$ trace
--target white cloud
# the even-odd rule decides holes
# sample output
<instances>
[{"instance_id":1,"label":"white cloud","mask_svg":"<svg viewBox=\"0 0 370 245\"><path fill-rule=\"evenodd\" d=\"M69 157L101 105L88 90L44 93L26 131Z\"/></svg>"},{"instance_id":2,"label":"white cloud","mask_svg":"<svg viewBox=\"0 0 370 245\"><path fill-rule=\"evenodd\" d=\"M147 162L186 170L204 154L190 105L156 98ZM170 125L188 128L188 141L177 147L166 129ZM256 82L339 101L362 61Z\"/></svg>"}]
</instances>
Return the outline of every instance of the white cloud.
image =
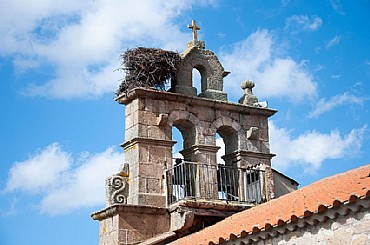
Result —
<instances>
[{"instance_id":1,"label":"white cloud","mask_svg":"<svg viewBox=\"0 0 370 245\"><path fill-rule=\"evenodd\" d=\"M82 165L69 171L68 175L64 176L69 180L63 185L59 186L53 191L48 193L43 199L40 206L42 211L51 214L63 213L76 208L93 206L103 204L105 200L105 178L108 176L118 172L119 167L124 161L123 154L117 152L112 148L108 148L107 150L101 153L89 155L83 162Z\"/></svg>"},{"instance_id":2,"label":"white cloud","mask_svg":"<svg viewBox=\"0 0 370 245\"><path fill-rule=\"evenodd\" d=\"M288 17L285 21L285 29L289 29L295 31L303 30L314 31L321 27L323 22L321 18L317 16L312 16L310 17L306 15L294 15L290 17Z\"/></svg>"},{"instance_id":3,"label":"white cloud","mask_svg":"<svg viewBox=\"0 0 370 245\"><path fill-rule=\"evenodd\" d=\"M340 40L341 42L341 36L336 35L335 37L330 40L326 43L325 48L327 49L331 48L331 47L336 45L339 44Z\"/></svg>"},{"instance_id":4,"label":"white cloud","mask_svg":"<svg viewBox=\"0 0 370 245\"><path fill-rule=\"evenodd\" d=\"M360 97L347 93L342 93L344 94L339 94L334 96L327 100L323 98L319 100L315 106L315 108L309 113L308 117L311 118L317 118L322 114L329 111L338 106L345 104L354 104L363 105L363 104L366 99L362 97Z\"/></svg>"},{"instance_id":5,"label":"white cloud","mask_svg":"<svg viewBox=\"0 0 370 245\"><path fill-rule=\"evenodd\" d=\"M47 81L35 81L24 91L31 95L41 95L62 98L85 96L94 96L116 90L118 86L118 79L123 75L117 72L113 73L113 70L119 67L119 54L128 48L139 45L145 45L170 49L182 48L191 34L186 35L180 31L180 27L175 24L175 18L182 14L196 4L214 4L214 1L195 1L185 2L172 0L168 1L133 0L122 1L118 0L106 1L102 0L90 1L65 1L56 3L51 0L38 1L37 4L16 0L1 3L8 8L0 8L0 53L12 57L17 53L16 69L33 68L37 66L30 61L37 61L39 67L50 68L55 77Z\"/></svg>"},{"instance_id":6,"label":"white cloud","mask_svg":"<svg viewBox=\"0 0 370 245\"><path fill-rule=\"evenodd\" d=\"M226 70L230 70L231 74L225 78L224 88L231 94L242 94L240 87L240 83L244 80L251 79L256 83L255 94L261 98L275 97L279 98L286 97L293 101L300 101L304 99L316 96L316 84L313 80L312 76L306 68L304 61L296 61L287 56L280 55L284 52L276 45L273 34L265 30L257 30L246 39L234 45L232 51L228 53L222 53L220 57Z\"/></svg>"},{"instance_id":7,"label":"white cloud","mask_svg":"<svg viewBox=\"0 0 370 245\"><path fill-rule=\"evenodd\" d=\"M6 191L24 190L34 192L39 192L47 188L56 184L55 180L60 178L63 173L70 167L70 155L62 150L58 143L53 143L35 154L28 157L28 159L22 162L16 162L10 170L9 173L9 178L7 182Z\"/></svg>"},{"instance_id":8,"label":"white cloud","mask_svg":"<svg viewBox=\"0 0 370 245\"><path fill-rule=\"evenodd\" d=\"M279 128L272 122L270 122L270 135L271 151L278 155L273 158L273 167L284 170L293 165L299 165L303 167L306 172L314 173L320 168L323 161L331 159L338 159L348 155L354 154L359 152L362 144L364 134L367 127L366 124L364 127L356 129L352 129L350 133L342 136L338 130L334 130L327 134L318 132L314 130L305 132L297 137L296 138L292 136L292 132L284 128Z\"/></svg>"},{"instance_id":9,"label":"white cloud","mask_svg":"<svg viewBox=\"0 0 370 245\"><path fill-rule=\"evenodd\" d=\"M39 202L40 211L51 215L65 213L77 208L86 207L90 207L98 205L103 205L105 200L105 178L110 175L118 171L119 167L124 161L124 156L111 147L100 153L92 154L85 152L78 157L72 158L70 154L62 150L59 144L54 143L41 150L37 154L32 156L24 162L16 163L10 171L6 191L13 192L17 190L28 191L39 191L43 199Z\"/></svg>"}]
</instances>

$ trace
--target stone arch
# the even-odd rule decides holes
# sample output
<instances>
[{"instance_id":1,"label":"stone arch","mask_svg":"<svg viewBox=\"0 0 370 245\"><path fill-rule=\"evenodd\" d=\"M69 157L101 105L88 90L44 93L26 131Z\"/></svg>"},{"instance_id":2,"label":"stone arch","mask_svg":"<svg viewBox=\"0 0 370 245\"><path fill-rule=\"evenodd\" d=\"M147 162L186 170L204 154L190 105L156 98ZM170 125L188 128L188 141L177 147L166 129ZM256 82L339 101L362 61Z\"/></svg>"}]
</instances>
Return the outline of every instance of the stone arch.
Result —
<instances>
[{"instance_id":1,"label":"stone arch","mask_svg":"<svg viewBox=\"0 0 370 245\"><path fill-rule=\"evenodd\" d=\"M239 140L238 133L235 129L230 126L220 126L222 127L218 128L217 133L220 135L224 142L225 146L225 155L227 155L236 151L239 149L239 143L238 145Z\"/></svg>"},{"instance_id":2,"label":"stone arch","mask_svg":"<svg viewBox=\"0 0 370 245\"><path fill-rule=\"evenodd\" d=\"M197 65L192 68L195 69L199 72L201 79L200 87L200 91L197 91L197 92L199 95L203 93L207 88L206 89L207 79L207 68L202 65ZM192 76L192 85L194 88L194 80Z\"/></svg>"},{"instance_id":3,"label":"stone arch","mask_svg":"<svg viewBox=\"0 0 370 245\"><path fill-rule=\"evenodd\" d=\"M225 156L233 153L239 150L241 146L240 141L241 143L245 139L244 135L244 131L243 129L238 122L233 119L226 117L222 117L220 118L219 118L213 122L211 127L214 131L220 135L224 142L225 146ZM228 161L224 159L226 164Z\"/></svg>"},{"instance_id":4,"label":"stone arch","mask_svg":"<svg viewBox=\"0 0 370 245\"><path fill-rule=\"evenodd\" d=\"M196 144L196 140L197 130L198 132L196 125L199 125L199 119L193 114L187 111L175 110L170 113L168 123L170 127L176 126L175 127L181 132L183 139L183 145L184 149L188 148Z\"/></svg>"},{"instance_id":5,"label":"stone arch","mask_svg":"<svg viewBox=\"0 0 370 245\"><path fill-rule=\"evenodd\" d=\"M193 69L197 69L201 75L201 92L198 96L220 100L227 101L227 95L223 91L223 78L229 73L225 71L215 54L211 51L202 49L198 47L191 47L182 54L182 58L177 67L177 73L171 82L171 91L196 96L197 94L196 88L193 87L192 73Z\"/></svg>"},{"instance_id":6,"label":"stone arch","mask_svg":"<svg viewBox=\"0 0 370 245\"><path fill-rule=\"evenodd\" d=\"M239 135L242 134L243 129L242 128L240 124L235 120L229 117L220 117L214 121L211 126L211 129L214 131L218 131L220 127L226 126L232 128L236 133L237 131Z\"/></svg>"}]
</instances>

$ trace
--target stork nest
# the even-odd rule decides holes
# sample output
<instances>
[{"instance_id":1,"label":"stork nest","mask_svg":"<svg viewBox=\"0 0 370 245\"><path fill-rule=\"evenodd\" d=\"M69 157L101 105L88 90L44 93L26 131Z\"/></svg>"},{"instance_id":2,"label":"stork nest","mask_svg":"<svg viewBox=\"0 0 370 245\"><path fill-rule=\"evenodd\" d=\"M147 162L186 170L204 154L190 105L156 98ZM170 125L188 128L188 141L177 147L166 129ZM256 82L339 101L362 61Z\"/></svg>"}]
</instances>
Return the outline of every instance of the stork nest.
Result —
<instances>
[{"instance_id":1,"label":"stork nest","mask_svg":"<svg viewBox=\"0 0 370 245\"><path fill-rule=\"evenodd\" d=\"M162 49L138 47L139 48L129 49L121 55L122 61L121 67L117 70L121 70L125 72L125 76L121 81L119 88L116 92L116 96L126 92L137 87L147 87L164 90L167 82L169 82L171 78L173 78L177 71L177 64L181 58L179 54L175 52L162 50Z\"/></svg>"}]
</instances>

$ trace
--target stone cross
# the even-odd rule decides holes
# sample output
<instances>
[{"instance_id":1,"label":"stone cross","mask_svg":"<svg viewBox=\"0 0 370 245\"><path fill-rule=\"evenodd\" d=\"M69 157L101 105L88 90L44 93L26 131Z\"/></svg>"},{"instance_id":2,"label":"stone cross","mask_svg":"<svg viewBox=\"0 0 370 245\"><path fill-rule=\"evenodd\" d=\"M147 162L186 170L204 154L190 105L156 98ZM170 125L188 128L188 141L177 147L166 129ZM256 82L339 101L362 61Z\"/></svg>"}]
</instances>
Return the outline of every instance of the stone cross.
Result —
<instances>
[{"instance_id":1,"label":"stone cross","mask_svg":"<svg viewBox=\"0 0 370 245\"><path fill-rule=\"evenodd\" d=\"M188 28L192 29L193 37L193 41L198 41L197 31L201 29L199 25L198 27L196 24L196 21L194 20L192 20L192 24L187 26L189 27Z\"/></svg>"}]
</instances>

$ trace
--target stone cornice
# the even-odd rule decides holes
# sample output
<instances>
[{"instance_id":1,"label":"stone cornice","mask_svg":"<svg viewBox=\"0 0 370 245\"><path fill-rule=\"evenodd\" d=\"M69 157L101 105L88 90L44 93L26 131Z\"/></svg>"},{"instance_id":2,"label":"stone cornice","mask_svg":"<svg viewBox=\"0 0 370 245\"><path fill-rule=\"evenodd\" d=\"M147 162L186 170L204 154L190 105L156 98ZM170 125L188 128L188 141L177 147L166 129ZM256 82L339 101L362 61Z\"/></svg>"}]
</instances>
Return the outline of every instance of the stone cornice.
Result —
<instances>
[{"instance_id":1,"label":"stone cornice","mask_svg":"<svg viewBox=\"0 0 370 245\"><path fill-rule=\"evenodd\" d=\"M269 153L267 153L256 152L250 151L239 150L232 153L222 156L221 158L225 160L228 159L244 157L255 157L257 158L270 160L277 155Z\"/></svg>"},{"instance_id":2,"label":"stone cornice","mask_svg":"<svg viewBox=\"0 0 370 245\"><path fill-rule=\"evenodd\" d=\"M90 215L94 220L102 220L115 215L121 212L124 213L128 213L149 214L163 214L167 213L167 208L156 207L152 206L137 205L123 204L117 204L105 208L99 211L95 212Z\"/></svg>"},{"instance_id":3,"label":"stone cornice","mask_svg":"<svg viewBox=\"0 0 370 245\"><path fill-rule=\"evenodd\" d=\"M172 147L175 143L176 145L176 141L168 140L163 140L147 138L139 137L134 138L134 139L127 141L120 145L122 147L125 149L129 148L138 143L142 143L152 145L161 146L165 146Z\"/></svg>"},{"instance_id":4,"label":"stone cornice","mask_svg":"<svg viewBox=\"0 0 370 245\"><path fill-rule=\"evenodd\" d=\"M214 108L217 109L226 109L230 111L234 111L239 113L246 114L261 115L269 117L275 114L278 110L266 108L261 108L228 102L210 99L202 97L196 97L182 94L178 93L174 93L156 90L148 88L136 88L126 93L122 94L115 98L118 103L126 105L135 99L140 98L147 97L160 100L171 101L175 101L191 105L195 105Z\"/></svg>"},{"instance_id":5,"label":"stone cornice","mask_svg":"<svg viewBox=\"0 0 370 245\"><path fill-rule=\"evenodd\" d=\"M186 154L200 150L200 151L204 151L208 152L217 153L217 151L222 147L217 146L201 145L194 145L190 147L180 151L181 154Z\"/></svg>"}]
</instances>

